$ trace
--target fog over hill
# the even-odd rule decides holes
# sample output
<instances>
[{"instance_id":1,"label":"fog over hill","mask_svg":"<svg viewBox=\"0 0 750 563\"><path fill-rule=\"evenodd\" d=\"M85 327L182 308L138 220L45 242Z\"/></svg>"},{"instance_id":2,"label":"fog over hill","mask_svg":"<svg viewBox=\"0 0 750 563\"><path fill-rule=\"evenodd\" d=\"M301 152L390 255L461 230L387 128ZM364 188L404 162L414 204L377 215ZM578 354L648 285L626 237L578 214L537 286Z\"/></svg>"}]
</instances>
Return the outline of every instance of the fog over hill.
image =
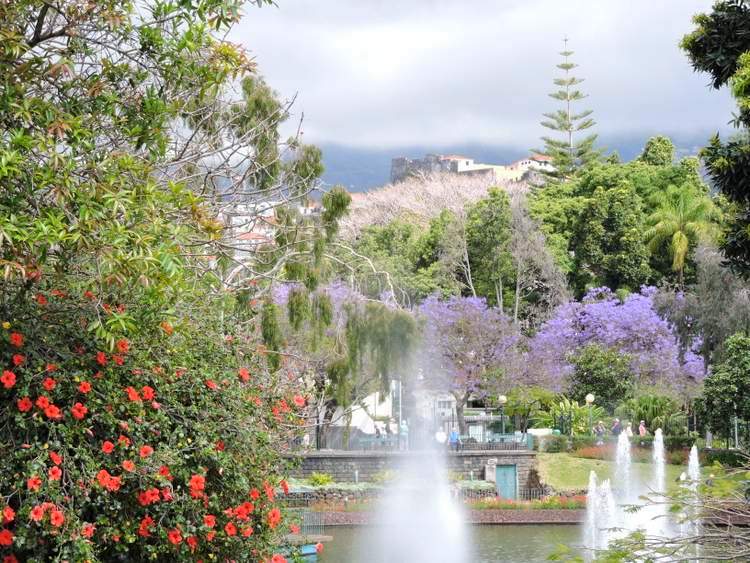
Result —
<instances>
[{"instance_id":1,"label":"fog over hill","mask_svg":"<svg viewBox=\"0 0 750 563\"><path fill-rule=\"evenodd\" d=\"M389 182L391 159L400 156L419 158L428 153L457 154L473 158L479 162L498 164L507 164L528 155L530 151L526 151L511 146L474 144L419 146L410 146L391 148L366 148L334 144L321 144L325 169L323 180L328 187L339 184L354 192L361 192L382 186ZM616 151L624 161L637 157L648 137L662 133L655 131L638 136L602 139L600 145L607 147L607 152ZM679 157L696 154L715 131L708 131L691 136L672 136Z\"/></svg>"}]
</instances>

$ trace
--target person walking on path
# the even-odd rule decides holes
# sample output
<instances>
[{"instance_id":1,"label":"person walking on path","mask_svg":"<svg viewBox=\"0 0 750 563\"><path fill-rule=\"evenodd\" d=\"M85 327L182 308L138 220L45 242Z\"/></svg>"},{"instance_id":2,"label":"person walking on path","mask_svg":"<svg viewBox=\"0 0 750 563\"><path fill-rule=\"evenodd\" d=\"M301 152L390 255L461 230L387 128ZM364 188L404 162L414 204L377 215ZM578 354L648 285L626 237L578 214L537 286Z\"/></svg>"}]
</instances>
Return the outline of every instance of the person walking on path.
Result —
<instances>
[{"instance_id":1,"label":"person walking on path","mask_svg":"<svg viewBox=\"0 0 750 563\"><path fill-rule=\"evenodd\" d=\"M604 441L605 429L603 422L600 420L594 428L594 433L596 437L596 445L599 446L603 445Z\"/></svg>"},{"instance_id":2,"label":"person walking on path","mask_svg":"<svg viewBox=\"0 0 750 563\"><path fill-rule=\"evenodd\" d=\"M455 429L453 429L450 434L449 439L450 448L457 452L459 449L461 441L458 431Z\"/></svg>"},{"instance_id":3,"label":"person walking on path","mask_svg":"<svg viewBox=\"0 0 750 563\"><path fill-rule=\"evenodd\" d=\"M620 418L615 418L613 424L611 428L611 432L613 436L617 437L621 434L623 430L622 425L619 419Z\"/></svg>"},{"instance_id":4,"label":"person walking on path","mask_svg":"<svg viewBox=\"0 0 750 563\"><path fill-rule=\"evenodd\" d=\"M406 420L402 420L400 427L400 440L401 450L408 450L408 436L409 432L408 425Z\"/></svg>"},{"instance_id":5,"label":"person walking on path","mask_svg":"<svg viewBox=\"0 0 750 563\"><path fill-rule=\"evenodd\" d=\"M639 426L638 433L639 431L639 436L644 437L648 434L647 427L646 429L645 421L641 420Z\"/></svg>"}]
</instances>

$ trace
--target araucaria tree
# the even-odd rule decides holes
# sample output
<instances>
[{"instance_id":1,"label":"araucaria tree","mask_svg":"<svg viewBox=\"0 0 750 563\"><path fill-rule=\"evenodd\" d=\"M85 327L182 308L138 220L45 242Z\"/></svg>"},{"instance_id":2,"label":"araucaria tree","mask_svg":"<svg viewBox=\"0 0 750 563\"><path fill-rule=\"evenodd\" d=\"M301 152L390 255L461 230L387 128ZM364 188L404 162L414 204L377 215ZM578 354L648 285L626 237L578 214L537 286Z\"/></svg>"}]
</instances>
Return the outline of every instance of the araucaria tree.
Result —
<instances>
[{"instance_id":1,"label":"araucaria tree","mask_svg":"<svg viewBox=\"0 0 750 563\"><path fill-rule=\"evenodd\" d=\"M516 324L498 308L489 307L483 298L469 297L454 297L444 300L434 296L425 300L418 310L424 319L423 350L423 366L426 385L443 390L449 390L456 399L456 416L460 433L465 434L467 429L464 414L464 410L470 398L482 399L502 385L510 389L510 380L518 366L518 348L523 338Z\"/></svg>"},{"instance_id":2,"label":"araucaria tree","mask_svg":"<svg viewBox=\"0 0 750 563\"><path fill-rule=\"evenodd\" d=\"M543 114L546 119L540 123L545 127L560 134L558 138L546 136L541 138L544 142L544 149L541 153L551 158L554 171L548 174L559 179L568 179L580 167L599 158L601 153L593 147L597 138L597 134L589 134L578 140L576 134L587 130L594 126L595 122L591 116L594 110L584 110L577 113L575 104L587 96L576 87L584 81L571 73L578 65L572 62L570 57L575 53L567 49L568 39L564 38L565 48L560 54L564 61L556 66L563 72L562 76L554 79L554 84L558 87L557 91L551 93L550 97L561 102L563 107L555 111Z\"/></svg>"}]
</instances>

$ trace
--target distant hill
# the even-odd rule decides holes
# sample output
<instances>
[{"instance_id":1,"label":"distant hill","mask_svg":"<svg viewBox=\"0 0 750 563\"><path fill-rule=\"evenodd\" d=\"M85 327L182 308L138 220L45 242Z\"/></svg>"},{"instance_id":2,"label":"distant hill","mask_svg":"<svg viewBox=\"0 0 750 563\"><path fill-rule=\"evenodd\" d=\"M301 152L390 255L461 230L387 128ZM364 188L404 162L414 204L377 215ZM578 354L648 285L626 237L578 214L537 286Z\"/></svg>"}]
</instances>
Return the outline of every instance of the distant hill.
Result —
<instances>
[{"instance_id":1,"label":"distant hill","mask_svg":"<svg viewBox=\"0 0 750 563\"><path fill-rule=\"evenodd\" d=\"M449 154L458 154L473 158L478 162L498 164L507 164L528 155L529 151L519 149L514 147L473 144L442 146L415 146L388 148L362 148L333 144L321 144L325 169L323 180L329 186L340 184L352 192L365 192L389 182L391 159L398 156L421 157L428 153ZM659 133L647 133L643 135L624 138L602 139L601 143L609 151L616 150L623 160L629 160L638 156L647 138ZM692 155L705 145L712 132L708 132L689 136L672 136L673 141L678 148L678 156Z\"/></svg>"}]
</instances>

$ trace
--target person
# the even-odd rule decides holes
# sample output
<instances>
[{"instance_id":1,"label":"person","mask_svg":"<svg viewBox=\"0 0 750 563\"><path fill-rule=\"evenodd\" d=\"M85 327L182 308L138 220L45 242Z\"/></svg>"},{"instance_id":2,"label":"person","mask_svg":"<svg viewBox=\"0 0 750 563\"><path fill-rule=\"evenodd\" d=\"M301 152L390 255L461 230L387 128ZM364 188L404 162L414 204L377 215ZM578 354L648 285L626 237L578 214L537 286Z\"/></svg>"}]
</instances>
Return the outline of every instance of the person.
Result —
<instances>
[{"instance_id":1,"label":"person","mask_svg":"<svg viewBox=\"0 0 750 563\"><path fill-rule=\"evenodd\" d=\"M625 433L628 438L632 438L633 436L632 423L630 422L628 422L625 429Z\"/></svg>"},{"instance_id":2,"label":"person","mask_svg":"<svg viewBox=\"0 0 750 563\"><path fill-rule=\"evenodd\" d=\"M604 441L605 429L603 422L600 420L594 428L594 433L596 437L596 445L599 446L603 445Z\"/></svg>"},{"instance_id":3,"label":"person","mask_svg":"<svg viewBox=\"0 0 750 563\"><path fill-rule=\"evenodd\" d=\"M623 429L620 421L619 418L615 418L611 428L611 432L613 436L617 437L621 434Z\"/></svg>"},{"instance_id":4,"label":"person","mask_svg":"<svg viewBox=\"0 0 750 563\"><path fill-rule=\"evenodd\" d=\"M400 429L400 443L401 447L400 449L404 450L408 449L408 435L409 431L407 421L402 419Z\"/></svg>"},{"instance_id":5,"label":"person","mask_svg":"<svg viewBox=\"0 0 750 563\"><path fill-rule=\"evenodd\" d=\"M644 420L641 420L639 426L638 432L641 437L645 437L648 434L647 429Z\"/></svg>"},{"instance_id":6,"label":"person","mask_svg":"<svg viewBox=\"0 0 750 563\"><path fill-rule=\"evenodd\" d=\"M460 437L458 432L455 428L450 432L449 441L450 446L454 451L458 451L461 443Z\"/></svg>"}]
</instances>

